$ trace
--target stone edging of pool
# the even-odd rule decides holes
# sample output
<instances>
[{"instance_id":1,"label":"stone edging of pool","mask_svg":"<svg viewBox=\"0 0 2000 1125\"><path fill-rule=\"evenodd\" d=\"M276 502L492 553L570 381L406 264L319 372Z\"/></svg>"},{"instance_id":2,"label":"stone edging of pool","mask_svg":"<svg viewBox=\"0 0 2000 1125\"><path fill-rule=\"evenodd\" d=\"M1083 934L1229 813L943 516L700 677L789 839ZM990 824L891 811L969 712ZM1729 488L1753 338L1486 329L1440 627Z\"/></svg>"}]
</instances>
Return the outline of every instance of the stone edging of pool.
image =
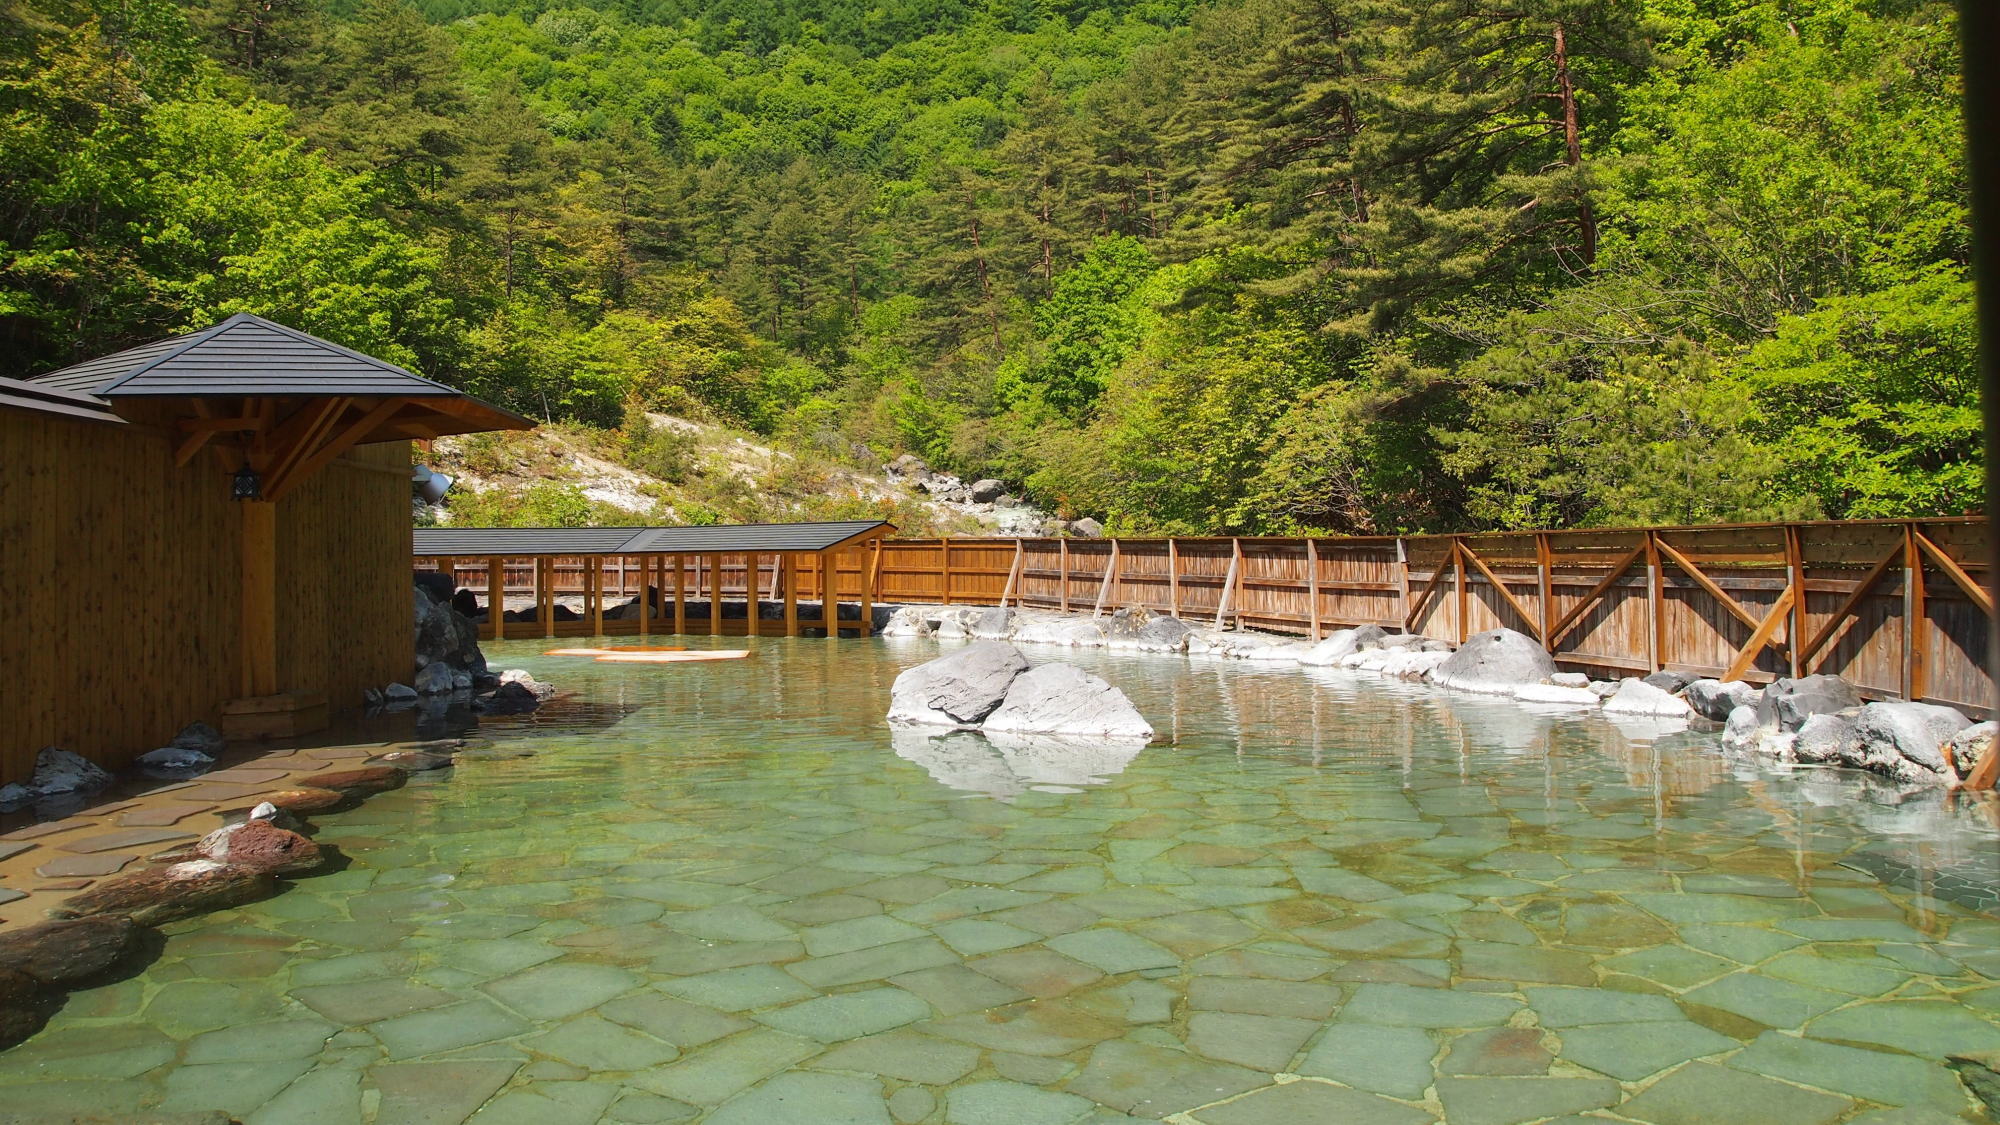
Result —
<instances>
[{"instance_id":1,"label":"stone edging of pool","mask_svg":"<svg viewBox=\"0 0 2000 1125\"><path fill-rule=\"evenodd\" d=\"M0 835L0 888L9 888L0 920L0 1051L38 1032L68 993L119 979L143 965L163 942L154 926L272 896L287 881L338 869L346 862L332 846L311 845L280 860L218 861L194 851L213 830L241 821L259 804L273 804L285 838L313 831L306 815L350 810L372 795L403 787L409 774L447 768L472 744L464 738L416 742L379 742L268 751L248 762Z\"/></svg>"}]
</instances>

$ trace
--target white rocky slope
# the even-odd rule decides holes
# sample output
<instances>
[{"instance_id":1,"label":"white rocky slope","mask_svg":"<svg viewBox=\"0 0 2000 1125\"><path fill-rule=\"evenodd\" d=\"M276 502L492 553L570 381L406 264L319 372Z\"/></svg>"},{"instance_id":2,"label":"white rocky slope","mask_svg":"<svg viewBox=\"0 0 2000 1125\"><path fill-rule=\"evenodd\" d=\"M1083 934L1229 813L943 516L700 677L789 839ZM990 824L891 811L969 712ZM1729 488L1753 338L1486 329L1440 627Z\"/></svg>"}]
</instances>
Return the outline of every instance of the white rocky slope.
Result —
<instances>
[{"instance_id":1,"label":"white rocky slope","mask_svg":"<svg viewBox=\"0 0 2000 1125\"><path fill-rule=\"evenodd\" d=\"M709 492L721 489L769 495L773 508L797 507L795 518L807 518L812 500L914 503L936 527L954 535L1031 536L1071 530L993 480L968 484L946 474L933 473L920 460L905 455L874 473L836 465L802 488L799 478L783 479L796 456L734 428L651 412L646 417L653 427L676 434L685 442L688 459L706 481ZM523 434L438 438L430 454L419 458L455 477L454 490L478 493L494 489L517 492L544 482L575 484L590 501L631 513L633 523L672 523L686 520L679 508L703 503L703 489L675 484L598 454L582 436L553 426ZM448 525L451 515L449 504L429 510L431 520ZM1073 534L1092 534L1092 521L1080 521Z\"/></svg>"}]
</instances>

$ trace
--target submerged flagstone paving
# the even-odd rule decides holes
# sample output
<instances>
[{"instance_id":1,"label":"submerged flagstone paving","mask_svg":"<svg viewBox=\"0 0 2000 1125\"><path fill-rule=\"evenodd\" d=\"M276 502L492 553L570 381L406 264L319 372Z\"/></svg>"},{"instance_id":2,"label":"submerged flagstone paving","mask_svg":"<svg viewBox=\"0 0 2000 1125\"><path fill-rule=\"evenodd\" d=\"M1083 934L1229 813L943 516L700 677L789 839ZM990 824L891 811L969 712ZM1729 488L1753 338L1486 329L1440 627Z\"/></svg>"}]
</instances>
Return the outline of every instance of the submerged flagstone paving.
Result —
<instances>
[{"instance_id":1,"label":"submerged flagstone paving","mask_svg":"<svg viewBox=\"0 0 2000 1125\"><path fill-rule=\"evenodd\" d=\"M314 822L349 864L267 901L171 926L162 956L135 978L73 995L45 1032L0 1057L0 1110L109 1117L219 1109L253 1123L653 1122L1076 1125L1169 1118L1176 1125L1511 1125L1534 1121L1908 1125L1981 1118L1945 1056L2000 1060L2000 921L1928 892L1927 873L1948 866L1955 887L1994 867L1998 832L1975 808L1891 795L1829 770L1785 772L1722 758L1713 739L1352 678L1096 652L1060 654L1119 684L1171 738L1097 785L996 795L952 788L952 758L881 724L888 681L935 645L758 641L754 660L672 671L541 658L539 641L495 645L494 661L622 705L618 721L504 720L481 733L531 756L473 759ZM195 804L251 794L264 766L186 787L107 831L9 831L16 865L95 863L151 850L200 827ZM284 761L308 771L367 751L327 747Z\"/></svg>"}]
</instances>

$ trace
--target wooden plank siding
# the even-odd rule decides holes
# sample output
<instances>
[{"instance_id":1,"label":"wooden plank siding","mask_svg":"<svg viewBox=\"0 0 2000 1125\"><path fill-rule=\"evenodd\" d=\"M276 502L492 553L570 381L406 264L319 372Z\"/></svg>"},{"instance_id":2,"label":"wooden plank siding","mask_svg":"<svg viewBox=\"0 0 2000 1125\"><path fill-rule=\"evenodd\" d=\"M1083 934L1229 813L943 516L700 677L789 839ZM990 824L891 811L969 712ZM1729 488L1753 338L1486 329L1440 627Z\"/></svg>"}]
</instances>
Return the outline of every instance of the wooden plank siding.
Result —
<instances>
[{"instance_id":1,"label":"wooden plank siding","mask_svg":"<svg viewBox=\"0 0 2000 1125\"><path fill-rule=\"evenodd\" d=\"M43 414L0 410L0 600L10 617L0 635L0 669L12 706L8 733L0 741L0 783L26 778L41 747L59 745L112 769L165 742L190 720L218 721L220 703L239 695L244 507L230 499L231 464L206 455L176 467L173 434L138 424L113 430ZM364 688L407 679L412 671L411 595L408 586L409 455L407 443L386 443L353 450L306 479L276 509L279 688L323 692L335 711L358 709Z\"/></svg>"}]
</instances>

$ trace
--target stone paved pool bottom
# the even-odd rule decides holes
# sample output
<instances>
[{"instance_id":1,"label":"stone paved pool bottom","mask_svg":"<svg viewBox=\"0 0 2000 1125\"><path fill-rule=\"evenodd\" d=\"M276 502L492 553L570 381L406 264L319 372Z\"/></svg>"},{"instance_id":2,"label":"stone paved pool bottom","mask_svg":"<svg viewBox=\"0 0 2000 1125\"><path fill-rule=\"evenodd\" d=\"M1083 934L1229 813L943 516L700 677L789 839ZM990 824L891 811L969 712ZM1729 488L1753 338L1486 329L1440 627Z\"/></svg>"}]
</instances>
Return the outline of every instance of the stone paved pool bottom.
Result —
<instances>
[{"instance_id":1,"label":"stone paved pool bottom","mask_svg":"<svg viewBox=\"0 0 2000 1125\"><path fill-rule=\"evenodd\" d=\"M264 903L172 927L164 955L138 978L73 996L45 1033L0 1056L0 1109L13 1114L225 1110L253 1123L656 1122L1016 1125L1160 1118L1213 1125L1630 1120L1654 1123L1983 1120L1943 1058L2000 1054L2000 920L1921 893L1923 872L1991 862L1994 830L1971 812L1873 803L1837 773L1781 775L1721 759L1709 740L1344 677L1098 653L1030 652L1031 659L1072 659L1121 684L1168 738L1094 786L995 754L987 771L958 769L976 744L940 759L881 725L889 680L935 645L762 641L752 661L695 667L614 667L536 656L540 644L501 644L494 659L634 711L609 726L498 722L482 732L535 757L469 763L320 822L353 864Z\"/></svg>"}]
</instances>

